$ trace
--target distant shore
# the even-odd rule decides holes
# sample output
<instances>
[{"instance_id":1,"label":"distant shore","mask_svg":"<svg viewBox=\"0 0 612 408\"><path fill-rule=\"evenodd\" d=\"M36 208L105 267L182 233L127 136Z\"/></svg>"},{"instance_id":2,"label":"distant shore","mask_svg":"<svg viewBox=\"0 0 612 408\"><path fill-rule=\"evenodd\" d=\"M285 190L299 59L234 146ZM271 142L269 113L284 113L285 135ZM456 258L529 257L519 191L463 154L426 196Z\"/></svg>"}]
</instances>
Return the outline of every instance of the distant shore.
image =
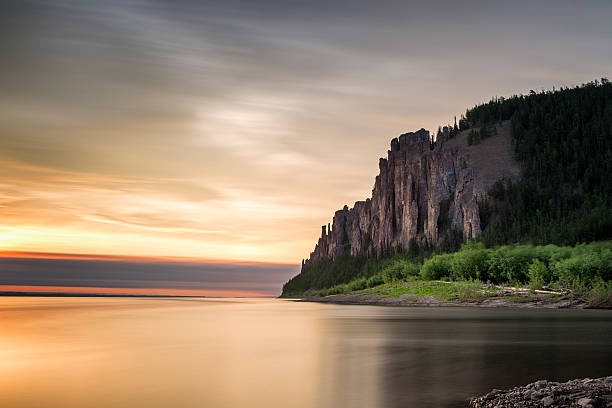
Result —
<instances>
[{"instance_id":1,"label":"distant shore","mask_svg":"<svg viewBox=\"0 0 612 408\"><path fill-rule=\"evenodd\" d=\"M210 298L206 296L180 295L152 295L130 294L106 294L84 293L72 293L50 292L8 292L4 291L0 292L0 296L7 297L80 297L110 298Z\"/></svg>"}]
</instances>

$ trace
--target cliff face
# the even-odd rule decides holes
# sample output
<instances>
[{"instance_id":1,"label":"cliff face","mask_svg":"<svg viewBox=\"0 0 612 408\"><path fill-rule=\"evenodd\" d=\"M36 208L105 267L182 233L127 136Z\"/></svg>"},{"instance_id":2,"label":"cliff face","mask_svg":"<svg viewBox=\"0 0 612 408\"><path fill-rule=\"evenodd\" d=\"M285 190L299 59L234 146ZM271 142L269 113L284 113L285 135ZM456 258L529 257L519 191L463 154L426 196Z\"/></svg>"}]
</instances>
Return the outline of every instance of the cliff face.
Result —
<instances>
[{"instance_id":1,"label":"cliff face","mask_svg":"<svg viewBox=\"0 0 612 408\"><path fill-rule=\"evenodd\" d=\"M466 131L449 140L447 128L431 150L429 132L424 129L392 139L387 158L381 158L379 162L379 174L376 178L371 198L356 202L352 209L347 206L335 213L332 224L322 227L322 234L309 259L304 264L326 257L333 259L346 250L352 254L365 253L371 256L380 255L386 248L407 249L412 239L421 244L439 245L442 235L450 228L461 231L465 239L477 237L481 231L480 217L477 200L484 198L494 182L500 178L517 179L519 172L518 164L513 160L509 124L498 127L496 135L475 146L467 146Z\"/></svg>"}]
</instances>

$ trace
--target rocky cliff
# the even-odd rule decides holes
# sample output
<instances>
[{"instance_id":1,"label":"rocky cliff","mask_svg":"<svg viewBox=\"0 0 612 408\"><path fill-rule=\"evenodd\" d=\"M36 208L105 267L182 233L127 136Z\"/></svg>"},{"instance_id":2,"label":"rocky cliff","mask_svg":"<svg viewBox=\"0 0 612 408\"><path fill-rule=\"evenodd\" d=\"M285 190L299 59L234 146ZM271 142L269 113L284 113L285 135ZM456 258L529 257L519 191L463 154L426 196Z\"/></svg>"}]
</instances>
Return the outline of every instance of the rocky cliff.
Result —
<instances>
[{"instance_id":1,"label":"rocky cliff","mask_svg":"<svg viewBox=\"0 0 612 408\"><path fill-rule=\"evenodd\" d=\"M445 128L432 147L430 133L424 129L403 135L393 139L386 158L381 158L379 162L379 174L376 178L371 197L364 201L357 201L351 209L347 206L335 212L332 223L322 227L322 234L308 260L303 261L303 266L324 257L335 258L346 250L353 254L364 253L371 256L379 255L387 249L407 249L412 239L419 244L439 245L442 237L452 229L462 231L464 239L477 237L482 232L478 201L484 198L494 182L499 179L517 179L520 169L513 158L509 123L497 127L495 135L474 146L467 146L467 130L449 140L449 130Z\"/></svg>"}]
</instances>

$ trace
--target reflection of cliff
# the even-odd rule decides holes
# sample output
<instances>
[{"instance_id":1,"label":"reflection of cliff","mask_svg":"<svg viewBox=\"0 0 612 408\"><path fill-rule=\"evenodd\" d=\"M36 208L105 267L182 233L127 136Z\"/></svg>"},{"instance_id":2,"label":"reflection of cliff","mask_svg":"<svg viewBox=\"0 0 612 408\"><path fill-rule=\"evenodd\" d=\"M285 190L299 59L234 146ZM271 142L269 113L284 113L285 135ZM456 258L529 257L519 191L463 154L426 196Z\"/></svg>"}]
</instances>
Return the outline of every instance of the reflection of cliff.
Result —
<instances>
[{"instance_id":1,"label":"reflection of cliff","mask_svg":"<svg viewBox=\"0 0 612 408\"><path fill-rule=\"evenodd\" d=\"M380 255L385 248L406 249L413 238L419 244L439 245L442 235L451 229L462 231L464 238L474 238L480 234L481 228L477 200L483 198L494 182L500 178L515 179L519 173L519 167L512 157L512 148L509 123L498 127L496 135L484 140L478 145L468 146L466 130L450 140L446 127L432 150L429 132L423 129L413 133L404 134L392 140L387 159L381 158L379 162L380 173L376 178L371 199L356 202L353 208L346 206L334 214L332 226L322 226L322 234L308 262L327 257L334 258L345 251L356 254Z\"/></svg>"}]
</instances>

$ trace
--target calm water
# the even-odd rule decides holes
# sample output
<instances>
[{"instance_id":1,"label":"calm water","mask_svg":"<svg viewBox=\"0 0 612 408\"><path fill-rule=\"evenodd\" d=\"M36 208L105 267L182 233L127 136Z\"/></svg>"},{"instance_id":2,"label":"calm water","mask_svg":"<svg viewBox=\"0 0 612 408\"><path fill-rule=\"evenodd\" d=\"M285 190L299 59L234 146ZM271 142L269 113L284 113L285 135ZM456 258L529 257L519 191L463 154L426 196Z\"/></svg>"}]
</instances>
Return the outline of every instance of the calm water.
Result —
<instances>
[{"instance_id":1,"label":"calm water","mask_svg":"<svg viewBox=\"0 0 612 408\"><path fill-rule=\"evenodd\" d=\"M494 310L463 308L411 308L325 305L277 300L256 300L36 298L0 297L0 407L444 407L464 406L468 397L496 388L506 388L543 378L563 380L579 377L612 375L612 311L567 310Z\"/></svg>"}]
</instances>

